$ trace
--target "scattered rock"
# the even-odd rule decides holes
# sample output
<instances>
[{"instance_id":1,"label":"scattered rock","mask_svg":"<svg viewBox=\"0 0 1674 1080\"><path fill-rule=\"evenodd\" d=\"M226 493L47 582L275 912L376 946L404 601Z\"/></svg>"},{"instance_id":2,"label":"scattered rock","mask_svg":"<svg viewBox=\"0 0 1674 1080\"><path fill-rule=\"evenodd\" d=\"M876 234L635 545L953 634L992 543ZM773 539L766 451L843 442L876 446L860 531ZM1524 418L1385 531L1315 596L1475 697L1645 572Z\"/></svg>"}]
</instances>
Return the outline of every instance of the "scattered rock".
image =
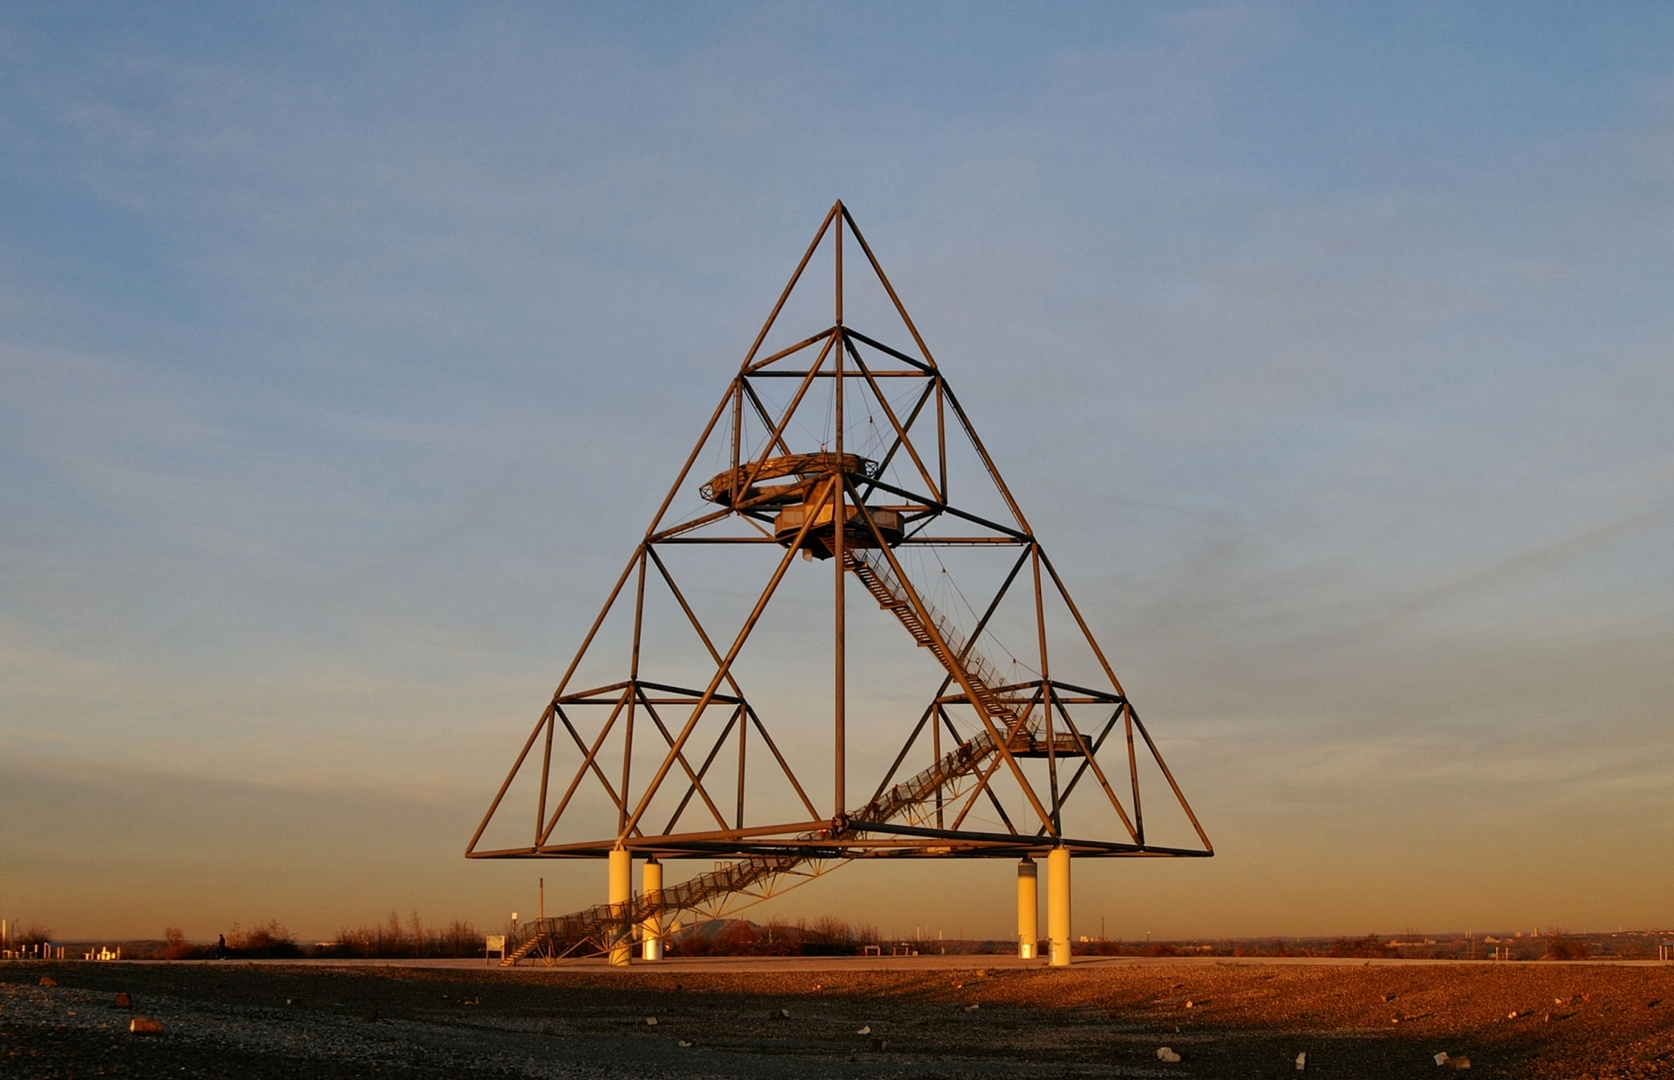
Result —
<instances>
[{"instance_id":1,"label":"scattered rock","mask_svg":"<svg viewBox=\"0 0 1674 1080\"><path fill-rule=\"evenodd\" d=\"M1648 1009L1658 1007L1662 1002L1661 998L1651 1000L1647 1004Z\"/></svg>"},{"instance_id":2,"label":"scattered rock","mask_svg":"<svg viewBox=\"0 0 1674 1080\"><path fill-rule=\"evenodd\" d=\"M656 1017L645 1017L645 1024L648 1026L657 1026L659 1022Z\"/></svg>"},{"instance_id":3,"label":"scattered rock","mask_svg":"<svg viewBox=\"0 0 1674 1080\"><path fill-rule=\"evenodd\" d=\"M1184 1004L1184 1008L1189 1010L1194 1008L1194 1000L1188 999Z\"/></svg>"},{"instance_id":4,"label":"scattered rock","mask_svg":"<svg viewBox=\"0 0 1674 1080\"><path fill-rule=\"evenodd\" d=\"M1468 1057L1452 1057L1446 1051L1435 1053L1434 1060L1437 1066L1461 1070L1468 1070L1472 1066Z\"/></svg>"},{"instance_id":5,"label":"scattered rock","mask_svg":"<svg viewBox=\"0 0 1674 1080\"><path fill-rule=\"evenodd\" d=\"M872 1051L877 1052L882 1052L887 1050L888 1046L887 1040L879 1039L872 1039L870 1046Z\"/></svg>"},{"instance_id":6,"label":"scattered rock","mask_svg":"<svg viewBox=\"0 0 1674 1080\"><path fill-rule=\"evenodd\" d=\"M164 1026L160 1021L142 1016L135 1016L130 1022L129 1029L130 1033L141 1034L160 1034L164 1032Z\"/></svg>"},{"instance_id":7,"label":"scattered rock","mask_svg":"<svg viewBox=\"0 0 1674 1080\"><path fill-rule=\"evenodd\" d=\"M1159 1061L1172 1064L1182 1062L1182 1056L1169 1047L1165 1046L1158 1049L1156 1055Z\"/></svg>"},{"instance_id":8,"label":"scattered rock","mask_svg":"<svg viewBox=\"0 0 1674 1080\"><path fill-rule=\"evenodd\" d=\"M1295 1069L1298 1071L1305 1071L1306 1063L1307 1056L1306 1052L1300 1052L1295 1059Z\"/></svg>"},{"instance_id":9,"label":"scattered rock","mask_svg":"<svg viewBox=\"0 0 1674 1080\"><path fill-rule=\"evenodd\" d=\"M791 1011L787 1008L781 1008L778 1012L780 1018L784 1018L787 1019L791 1017Z\"/></svg>"},{"instance_id":10,"label":"scattered rock","mask_svg":"<svg viewBox=\"0 0 1674 1080\"><path fill-rule=\"evenodd\" d=\"M858 1029L856 1033L858 1035L864 1036L872 1034L870 1025L865 1025Z\"/></svg>"},{"instance_id":11,"label":"scattered rock","mask_svg":"<svg viewBox=\"0 0 1674 1080\"><path fill-rule=\"evenodd\" d=\"M978 1003L973 1003L964 1007L963 1011L968 1013L969 1012L977 1011L980 1007Z\"/></svg>"},{"instance_id":12,"label":"scattered rock","mask_svg":"<svg viewBox=\"0 0 1674 1080\"><path fill-rule=\"evenodd\" d=\"M693 1042L683 1039L678 1041L678 1045L683 1048L689 1048L693 1046Z\"/></svg>"},{"instance_id":13,"label":"scattered rock","mask_svg":"<svg viewBox=\"0 0 1674 1080\"><path fill-rule=\"evenodd\" d=\"M1383 996L1383 1001L1387 1003L1395 1000L1397 996L1393 993L1385 993Z\"/></svg>"},{"instance_id":14,"label":"scattered rock","mask_svg":"<svg viewBox=\"0 0 1674 1080\"><path fill-rule=\"evenodd\" d=\"M117 993L114 998L113 1007L120 1009L127 1009L132 1007L132 1000L129 994L124 993Z\"/></svg>"},{"instance_id":15,"label":"scattered rock","mask_svg":"<svg viewBox=\"0 0 1674 1080\"><path fill-rule=\"evenodd\" d=\"M42 976L39 980L39 986L57 986L58 984L57 980L50 976Z\"/></svg>"},{"instance_id":16,"label":"scattered rock","mask_svg":"<svg viewBox=\"0 0 1674 1080\"><path fill-rule=\"evenodd\" d=\"M1507 1019L1513 1020L1518 1019L1521 1014L1518 1010L1514 1010L1507 1014Z\"/></svg>"},{"instance_id":17,"label":"scattered rock","mask_svg":"<svg viewBox=\"0 0 1674 1080\"><path fill-rule=\"evenodd\" d=\"M1439 1067L1446 1066L1451 1060L1450 1056L1447 1052L1443 1051L1435 1054L1434 1059L1435 1064Z\"/></svg>"}]
</instances>

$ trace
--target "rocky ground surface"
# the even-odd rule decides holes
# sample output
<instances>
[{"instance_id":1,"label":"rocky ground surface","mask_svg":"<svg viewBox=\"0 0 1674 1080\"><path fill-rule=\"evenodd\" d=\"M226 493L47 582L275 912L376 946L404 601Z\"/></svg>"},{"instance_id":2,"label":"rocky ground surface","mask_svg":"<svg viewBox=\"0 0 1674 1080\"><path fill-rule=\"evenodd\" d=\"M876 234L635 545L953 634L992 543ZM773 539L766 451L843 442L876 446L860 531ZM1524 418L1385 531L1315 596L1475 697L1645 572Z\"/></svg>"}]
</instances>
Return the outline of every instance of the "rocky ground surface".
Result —
<instances>
[{"instance_id":1,"label":"rocky ground surface","mask_svg":"<svg viewBox=\"0 0 1674 1080\"><path fill-rule=\"evenodd\" d=\"M968 968L931 971L858 970L834 960L828 969L791 971L427 969L197 963L0 964L0 1077L15 1080L104 1076L305 1078L420 1077L796 1077L800 1078L1287 1077L1306 1077L1450 1076L1465 1057L1472 1077L1637 1078L1674 1074L1674 968L1589 964L1449 964L1279 965L1242 962L1080 966L1066 971ZM162 1021L162 1034L130 1034L135 1016ZM131 995L131 1008L117 1007L117 993Z\"/></svg>"}]
</instances>

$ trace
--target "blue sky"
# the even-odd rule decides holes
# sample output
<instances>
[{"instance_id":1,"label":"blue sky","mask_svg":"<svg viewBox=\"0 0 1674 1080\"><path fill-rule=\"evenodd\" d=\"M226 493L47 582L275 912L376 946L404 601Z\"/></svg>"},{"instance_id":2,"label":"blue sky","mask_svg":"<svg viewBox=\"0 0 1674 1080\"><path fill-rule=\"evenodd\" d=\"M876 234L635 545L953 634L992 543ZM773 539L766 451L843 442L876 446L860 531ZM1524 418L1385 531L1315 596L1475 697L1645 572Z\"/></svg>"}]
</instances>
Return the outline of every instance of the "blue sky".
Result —
<instances>
[{"instance_id":1,"label":"blue sky","mask_svg":"<svg viewBox=\"0 0 1674 1080\"><path fill-rule=\"evenodd\" d=\"M482 807L820 217L836 197L849 204L1153 726L1221 852L1212 862L1089 867L1078 880L1077 919L1107 918L1111 934L1313 933L1666 923L1669 872L1648 858L1674 834L1674 556L1674 13L1657 5L714 5L674 6L10 6L0 21L0 814L0 912L78 932L153 934L174 923L199 936L274 916L309 936L398 909L489 922L532 902L534 866L467 864L457 856ZM931 870L856 867L786 899L785 914L846 910L880 925L1007 932L1008 867L937 869L966 883L957 911L933 902ZM548 872L553 904L597 900L603 871ZM871 886L895 873L909 885L886 905Z\"/></svg>"}]
</instances>

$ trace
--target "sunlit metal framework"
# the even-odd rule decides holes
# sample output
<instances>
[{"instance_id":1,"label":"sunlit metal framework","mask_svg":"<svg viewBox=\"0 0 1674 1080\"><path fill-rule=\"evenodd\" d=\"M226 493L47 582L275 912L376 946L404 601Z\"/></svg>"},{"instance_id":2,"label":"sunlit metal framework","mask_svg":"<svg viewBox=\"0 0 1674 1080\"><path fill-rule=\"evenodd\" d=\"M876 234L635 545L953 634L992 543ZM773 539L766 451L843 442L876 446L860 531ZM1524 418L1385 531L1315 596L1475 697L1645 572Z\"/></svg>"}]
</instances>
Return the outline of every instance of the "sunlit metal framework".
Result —
<instances>
[{"instance_id":1,"label":"sunlit metal framework","mask_svg":"<svg viewBox=\"0 0 1674 1080\"><path fill-rule=\"evenodd\" d=\"M624 848L638 857L740 859L661 893L659 911L700 910L735 895L760 895L775 882L854 857L1028 857L1062 847L1079 857L1212 855L1210 842L1090 629L853 218L840 202L831 208L752 345L467 846L469 858L601 858ZM735 664L798 555L833 569L832 805L818 807L736 677ZM946 676L906 733L892 764L857 807L847 802L846 609L852 580L936 657ZM703 624L663 558L670 548L705 544L754 545L780 552L747 617L724 637ZM1009 571L974 626L963 632L934 608L904 570L900 555L916 546L1010 550ZM703 686L670 685L640 676L647 590L662 588L672 597L715 667ZM1033 593L1039 677L1023 681L1001 676L976 648L991 616L1018 586ZM762 356L763 344L822 243L835 258L833 323L805 340ZM894 347L844 323L844 240L856 247L912 341ZM632 642L623 678L607 685L573 688L570 682L609 616L620 604L633 604ZM1146 842L1139 764L1150 758L1201 846L1158 846ZM1053 679L1044 605L1061 602L1104 677L1097 686ZM478 849L515 780L529 768L539 769L531 841L520 846ZM956 439L967 443L1005 513L979 515L949 497L949 452ZM791 820L752 822L746 814L746 774L766 766L786 778L802 810ZM1084 785L1112 807L1124 830L1115 838L1065 836L1061 808ZM587 789L603 793L616 813L615 834L586 840L564 839L558 831L567 811ZM862 403L887 422L884 452L869 460L845 445L844 411ZM825 386L835 417L830 445L804 445L793 420L815 386ZM729 465L712 479L694 475L700 452L717 438L730 444ZM634 759L634 731L651 725L660 749L650 762ZM769 406L766 380L791 380L795 389L784 407ZM677 496L695 492L703 499L699 512L670 521ZM710 789L724 772L736 773L736 798L716 797ZM967 824L978 806L993 810L1004 831ZM574 771L554 775L554 750L580 754ZM659 794L678 790L670 816L649 816ZM1008 808L993 784L999 774L1016 782ZM1045 783L1026 774L1022 761L1044 759ZM601 907L599 926L639 914ZM1113 774L1099 756L1112 748L1127 767ZM916 749L930 764L907 771Z\"/></svg>"}]
</instances>

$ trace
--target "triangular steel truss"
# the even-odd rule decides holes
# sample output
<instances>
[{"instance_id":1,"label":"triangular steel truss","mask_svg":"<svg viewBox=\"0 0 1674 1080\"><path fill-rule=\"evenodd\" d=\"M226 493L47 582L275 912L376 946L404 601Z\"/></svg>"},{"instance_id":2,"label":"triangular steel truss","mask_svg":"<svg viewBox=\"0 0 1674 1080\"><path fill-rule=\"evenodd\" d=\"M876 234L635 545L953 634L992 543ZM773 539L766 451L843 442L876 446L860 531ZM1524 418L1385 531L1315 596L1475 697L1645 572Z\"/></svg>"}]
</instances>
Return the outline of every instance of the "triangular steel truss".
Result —
<instances>
[{"instance_id":1,"label":"triangular steel truss","mask_svg":"<svg viewBox=\"0 0 1674 1080\"><path fill-rule=\"evenodd\" d=\"M739 859L663 893L659 911L691 910L794 872L800 862L878 856L1022 857L1062 847L1079 856L1207 856L1213 848L1097 641L848 210L834 204L692 450L467 846L469 858L599 858L618 848L642 857ZM738 661L799 556L833 572L831 783L806 783L742 684ZM923 708L897 729L901 747L864 802L848 803L848 595L856 583L936 660L943 677ZM670 552L699 545L755 545L766 580L743 619L716 636L670 567ZM961 622L942 613L902 564L910 552L949 549L991 555L1005 566L992 595ZM822 244L832 251L834 319L824 330L772 352L763 347ZM844 322L844 235L851 237L911 344L891 345ZM692 681L649 677L647 603L660 594L701 646L702 668ZM1030 662L1012 661L1033 678L1003 673L980 650L1006 600L1032 611ZM1192 842L1147 842L1141 774L1160 779ZM597 665L606 620L631 608L631 629L612 682L571 686L584 661ZM534 828L526 843L482 844L518 780L530 789ZM1088 785L1116 835L1075 837L1063 824L1066 800ZM1057 620L1053 649L1075 648L1088 662L1074 684L1053 675L1048 609ZM760 821L746 796L763 768L786 796ZM561 830L591 798L593 824L614 815L614 829L588 840ZM575 915L574 936L639 916L609 907ZM855 417L864 412L872 435L858 446ZM698 467L707 448L718 474ZM832 800L821 810L809 790ZM1100 753L1126 764L1112 771Z\"/></svg>"}]
</instances>

